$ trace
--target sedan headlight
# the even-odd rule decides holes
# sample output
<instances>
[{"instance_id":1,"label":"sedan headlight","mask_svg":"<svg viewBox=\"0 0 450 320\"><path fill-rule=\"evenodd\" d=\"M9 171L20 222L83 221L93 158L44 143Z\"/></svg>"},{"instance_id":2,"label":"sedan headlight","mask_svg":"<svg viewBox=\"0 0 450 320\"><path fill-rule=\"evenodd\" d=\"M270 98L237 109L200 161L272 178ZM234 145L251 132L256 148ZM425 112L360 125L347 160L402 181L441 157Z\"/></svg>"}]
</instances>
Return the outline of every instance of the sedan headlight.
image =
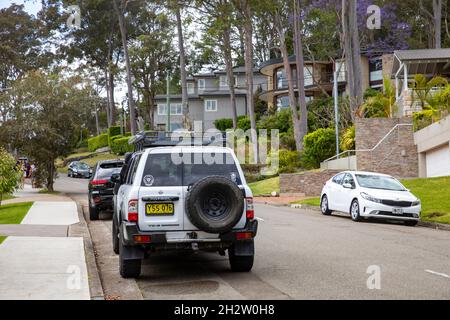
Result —
<instances>
[{"instance_id":1,"label":"sedan headlight","mask_svg":"<svg viewBox=\"0 0 450 320\"><path fill-rule=\"evenodd\" d=\"M363 198L369 201L375 202L378 203L382 203L382 200L374 197L366 193L362 192L363 193L360 193Z\"/></svg>"},{"instance_id":2,"label":"sedan headlight","mask_svg":"<svg viewBox=\"0 0 450 320\"><path fill-rule=\"evenodd\" d=\"M414 200L411 205L413 206L417 206L421 204L421 202L418 198L415 202Z\"/></svg>"}]
</instances>

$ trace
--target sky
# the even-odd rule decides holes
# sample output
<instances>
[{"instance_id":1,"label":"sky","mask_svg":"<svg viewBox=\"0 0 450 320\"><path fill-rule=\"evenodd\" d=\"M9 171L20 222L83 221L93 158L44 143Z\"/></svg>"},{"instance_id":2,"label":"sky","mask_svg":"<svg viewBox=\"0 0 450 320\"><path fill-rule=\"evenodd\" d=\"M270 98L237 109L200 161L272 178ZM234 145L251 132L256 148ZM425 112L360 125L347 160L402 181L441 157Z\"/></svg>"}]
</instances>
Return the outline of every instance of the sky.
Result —
<instances>
[{"instance_id":1,"label":"sky","mask_svg":"<svg viewBox=\"0 0 450 320\"><path fill-rule=\"evenodd\" d=\"M0 0L0 9L8 7L14 3L19 5L24 4L25 8L25 11L32 15L36 15L38 11L42 8L40 0ZM115 100L117 104L121 104L122 100L124 100L126 96L126 84L120 81L116 81L115 96ZM106 97L106 92L102 90L101 96ZM134 97L135 99L138 97Z\"/></svg>"},{"instance_id":2,"label":"sky","mask_svg":"<svg viewBox=\"0 0 450 320\"><path fill-rule=\"evenodd\" d=\"M30 14L36 15L37 12L41 9L41 5L40 0L11 0L13 1L5 0L0 0L0 9L3 8L9 7L12 3L20 4L24 4L25 6L25 11L26 11Z\"/></svg>"}]
</instances>

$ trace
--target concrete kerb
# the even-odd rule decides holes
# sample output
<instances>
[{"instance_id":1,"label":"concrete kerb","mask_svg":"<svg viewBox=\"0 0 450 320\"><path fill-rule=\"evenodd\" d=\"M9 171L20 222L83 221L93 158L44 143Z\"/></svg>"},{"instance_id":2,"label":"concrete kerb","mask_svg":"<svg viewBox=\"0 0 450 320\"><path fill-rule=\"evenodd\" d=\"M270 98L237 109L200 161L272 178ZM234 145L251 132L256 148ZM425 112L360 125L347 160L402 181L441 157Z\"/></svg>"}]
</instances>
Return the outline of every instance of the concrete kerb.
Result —
<instances>
[{"instance_id":1,"label":"concrete kerb","mask_svg":"<svg viewBox=\"0 0 450 320\"><path fill-rule=\"evenodd\" d=\"M76 237L74 236L83 237L87 269L88 271L88 277L91 300L104 300L104 293L102 285L99 274L98 267L96 261L94 246L91 237L90 231L84 216L83 208L79 202L75 201L80 222L77 224L69 226L69 236Z\"/></svg>"}]
</instances>

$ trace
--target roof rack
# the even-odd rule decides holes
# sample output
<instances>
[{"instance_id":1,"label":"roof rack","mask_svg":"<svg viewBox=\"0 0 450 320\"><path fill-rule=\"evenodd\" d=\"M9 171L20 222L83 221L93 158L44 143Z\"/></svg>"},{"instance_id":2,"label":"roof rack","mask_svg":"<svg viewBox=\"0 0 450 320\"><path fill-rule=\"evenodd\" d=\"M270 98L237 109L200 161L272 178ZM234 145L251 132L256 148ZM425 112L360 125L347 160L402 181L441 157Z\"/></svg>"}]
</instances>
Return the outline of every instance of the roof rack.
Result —
<instances>
[{"instance_id":1,"label":"roof rack","mask_svg":"<svg viewBox=\"0 0 450 320\"><path fill-rule=\"evenodd\" d=\"M134 151L141 151L147 148L174 146L205 146L212 145L216 146L220 143L221 146L227 146L226 137L226 133L222 132L215 134L207 133L205 138L204 132L186 131L177 131L173 132L157 131L149 131L145 132L143 131L130 138L128 143L135 146Z\"/></svg>"}]
</instances>

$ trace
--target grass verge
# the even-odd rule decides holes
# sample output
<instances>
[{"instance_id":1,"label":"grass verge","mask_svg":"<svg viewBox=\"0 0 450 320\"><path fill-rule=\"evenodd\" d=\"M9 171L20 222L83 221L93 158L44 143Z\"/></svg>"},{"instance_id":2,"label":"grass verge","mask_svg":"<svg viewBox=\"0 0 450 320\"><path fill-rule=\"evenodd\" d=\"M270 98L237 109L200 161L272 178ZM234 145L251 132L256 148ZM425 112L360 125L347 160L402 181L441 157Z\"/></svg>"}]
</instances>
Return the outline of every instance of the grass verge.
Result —
<instances>
[{"instance_id":1,"label":"grass verge","mask_svg":"<svg viewBox=\"0 0 450 320\"><path fill-rule=\"evenodd\" d=\"M315 198L310 198L297 201L291 202L293 204L303 204L313 206L319 206L320 204L320 197L313 197Z\"/></svg>"},{"instance_id":2,"label":"grass verge","mask_svg":"<svg viewBox=\"0 0 450 320\"><path fill-rule=\"evenodd\" d=\"M23 219L29 210L33 203L34 202L24 202L22 203L17 203L4 205L0 206L0 224L20 224L20 223Z\"/></svg>"},{"instance_id":3,"label":"grass verge","mask_svg":"<svg viewBox=\"0 0 450 320\"><path fill-rule=\"evenodd\" d=\"M280 190L279 183L279 177L275 177L271 178L255 182L249 183L249 187L250 187L254 196L271 194L271 192L276 191L278 194Z\"/></svg>"},{"instance_id":4,"label":"grass verge","mask_svg":"<svg viewBox=\"0 0 450 320\"><path fill-rule=\"evenodd\" d=\"M422 201L422 213L421 220L426 221L450 224L450 177L440 177L436 178L425 178L402 180L402 183L416 196Z\"/></svg>"},{"instance_id":5,"label":"grass verge","mask_svg":"<svg viewBox=\"0 0 450 320\"><path fill-rule=\"evenodd\" d=\"M6 236L0 236L0 245L6 238Z\"/></svg>"}]
</instances>

